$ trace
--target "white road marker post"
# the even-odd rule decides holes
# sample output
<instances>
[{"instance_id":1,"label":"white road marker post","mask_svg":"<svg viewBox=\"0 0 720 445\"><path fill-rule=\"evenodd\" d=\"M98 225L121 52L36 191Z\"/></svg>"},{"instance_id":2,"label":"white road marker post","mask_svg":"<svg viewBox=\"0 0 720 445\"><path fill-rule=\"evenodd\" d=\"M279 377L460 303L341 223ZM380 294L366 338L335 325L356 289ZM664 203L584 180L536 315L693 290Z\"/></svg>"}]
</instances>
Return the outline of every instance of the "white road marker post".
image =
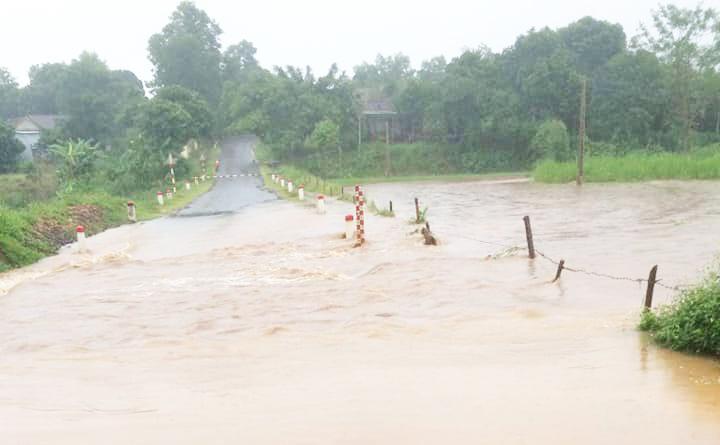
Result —
<instances>
[{"instance_id":1,"label":"white road marker post","mask_svg":"<svg viewBox=\"0 0 720 445\"><path fill-rule=\"evenodd\" d=\"M137 222L136 209L135 203L132 201L127 201L128 220L134 223Z\"/></svg>"},{"instance_id":2,"label":"white road marker post","mask_svg":"<svg viewBox=\"0 0 720 445\"><path fill-rule=\"evenodd\" d=\"M317 195L317 213L320 214L324 214L326 213L325 204L325 199L324 195L319 194L321 195Z\"/></svg>"},{"instance_id":3,"label":"white road marker post","mask_svg":"<svg viewBox=\"0 0 720 445\"><path fill-rule=\"evenodd\" d=\"M163 193L162 191L158 191L157 194L157 200L159 205L162 206L164 205L164 200Z\"/></svg>"},{"instance_id":4,"label":"white road marker post","mask_svg":"<svg viewBox=\"0 0 720 445\"><path fill-rule=\"evenodd\" d=\"M355 229L354 224L354 216L351 214L349 214L345 216L345 239L350 240L354 239L354 233Z\"/></svg>"},{"instance_id":5,"label":"white road marker post","mask_svg":"<svg viewBox=\"0 0 720 445\"><path fill-rule=\"evenodd\" d=\"M282 188L285 188L286 187L286 183L285 178L281 177L280 180L280 184Z\"/></svg>"},{"instance_id":6,"label":"white road marker post","mask_svg":"<svg viewBox=\"0 0 720 445\"><path fill-rule=\"evenodd\" d=\"M194 182L196 186L199 185L199 181L197 176L194 177Z\"/></svg>"},{"instance_id":7,"label":"white road marker post","mask_svg":"<svg viewBox=\"0 0 720 445\"><path fill-rule=\"evenodd\" d=\"M172 200L173 198L173 193L171 189L167 189L166 192L166 197L168 200Z\"/></svg>"},{"instance_id":8,"label":"white road marker post","mask_svg":"<svg viewBox=\"0 0 720 445\"><path fill-rule=\"evenodd\" d=\"M189 180L186 180L185 187L187 191L190 191L191 189L191 184Z\"/></svg>"},{"instance_id":9,"label":"white road marker post","mask_svg":"<svg viewBox=\"0 0 720 445\"><path fill-rule=\"evenodd\" d=\"M292 194L294 189L292 180L289 180L288 182L287 189L288 187L288 192Z\"/></svg>"},{"instance_id":10,"label":"white road marker post","mask_svg":"<svg viewBox=\"0 0 720 445\"><path fill-rule=\"evenodd\" d=\"M84 226L80 225L79 224L76 228L76 237L78 245L78 251L81 252L85 252L87 251L86 242L86 237L85 230Z\"/></svg>"},{"instance_id":11,"label":"white road marker post","mask_svg":"<svg viewBox=\"0 0 720 445\"><path fill-rule=\"evenodd\" d=\"M304 201L304 184L300 184L299 188L298 189L298 198L300 201Z\"/></svg>"}]
</instances>

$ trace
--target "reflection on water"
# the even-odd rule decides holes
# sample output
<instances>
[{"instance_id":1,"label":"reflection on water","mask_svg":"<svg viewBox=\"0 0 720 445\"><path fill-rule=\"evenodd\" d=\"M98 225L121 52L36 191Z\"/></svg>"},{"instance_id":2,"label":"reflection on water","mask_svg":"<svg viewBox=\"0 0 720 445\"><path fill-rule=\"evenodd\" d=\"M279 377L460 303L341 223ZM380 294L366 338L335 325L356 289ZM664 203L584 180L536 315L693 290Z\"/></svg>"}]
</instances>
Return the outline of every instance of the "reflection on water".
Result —
<instances>
[{"instance_id":1,"label":"reflection on water","mask_svg":"<svg viewBox=\"0 0 720 445\"><path fill-rule=\"evenodd\" d=\"M644 277L653 263L661 266L659 275L667 284L693 282L715 255L720 235L712 230L720 212L720 193L714 183L664 183L575 187L514 183L398 184L369 186L367 194L381 205L392 198L398 218L367 217L367 246L356 250L339 237L349 205L331 202L326 216L290 203L272 202L229 215L167 219L116 229L88 239L89 255L68 250L31 268L0 276L0 339L0 432L13 443L410 443L590 443L717 444L720 437L720 370L717 362L658 349L634 329L644 290L639 284L564 272L561 282L551 283L556 266L541 259L529 261L523 253L491 256L524 242L523 214L532 216L537 248L576 267L622 276ZM428 217L442 245L427 248L409 223L415 195L429 208ZM659 288L656 301L668 302L673 295Z\"/></svg>"}]
</instances>

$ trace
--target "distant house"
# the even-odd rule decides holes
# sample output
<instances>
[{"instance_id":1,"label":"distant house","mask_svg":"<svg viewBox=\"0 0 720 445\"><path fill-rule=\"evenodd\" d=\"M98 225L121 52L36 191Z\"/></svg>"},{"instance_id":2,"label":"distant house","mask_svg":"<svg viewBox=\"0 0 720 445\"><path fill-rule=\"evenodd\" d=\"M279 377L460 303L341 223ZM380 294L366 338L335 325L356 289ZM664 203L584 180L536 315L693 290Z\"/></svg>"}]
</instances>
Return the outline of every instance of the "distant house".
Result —
<instances>
[{"instance_id":1,"label":"distant house","mask_svg":"<svg viewBox=\"0 0 720 445\"><path fill-rule=\"evenodd\" d=\"M57 115L29 115L14 119L11 122L15 130L16 138L22 142L26 149L21 156L23 160L32 160L40 154L36 153L41 134L44 130L51 130L57 126L62 117Z\"/></svg>"}]
</instances>

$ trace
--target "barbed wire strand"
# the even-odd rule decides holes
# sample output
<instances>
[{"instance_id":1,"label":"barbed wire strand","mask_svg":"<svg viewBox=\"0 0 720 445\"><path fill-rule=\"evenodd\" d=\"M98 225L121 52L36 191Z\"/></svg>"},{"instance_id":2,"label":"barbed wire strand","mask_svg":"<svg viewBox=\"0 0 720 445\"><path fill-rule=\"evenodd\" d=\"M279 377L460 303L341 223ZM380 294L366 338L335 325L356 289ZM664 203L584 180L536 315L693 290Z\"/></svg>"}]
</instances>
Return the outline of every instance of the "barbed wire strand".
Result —
<instances>
[{"instance_id":1,"label":"barbed wire strand","mask_svg":"<svg viewBox=\"0 0 720 445\"><path fill-rule=\"evenodd\" d=\"M598 272L596 272L576 267L570 267L565 263L562 269L571 272L584 274L590 276L618 281L623 281L634 282L639 284L648 283L648 278L637 278L625 276L619 276ZM514 249L523 248L520 246L513 246L501 243L489 241L461 235L455 235L455 237L490 245L501 247L506 251ZM686 285L666 285L660 280L656 280L654 285L673 291L681 291L691 286ZM535 252L542 258L557 266L559 265L559 262L541 251L535 249ZM494 257L499 254L487 256Z\"/></svg>"}]
</instances>

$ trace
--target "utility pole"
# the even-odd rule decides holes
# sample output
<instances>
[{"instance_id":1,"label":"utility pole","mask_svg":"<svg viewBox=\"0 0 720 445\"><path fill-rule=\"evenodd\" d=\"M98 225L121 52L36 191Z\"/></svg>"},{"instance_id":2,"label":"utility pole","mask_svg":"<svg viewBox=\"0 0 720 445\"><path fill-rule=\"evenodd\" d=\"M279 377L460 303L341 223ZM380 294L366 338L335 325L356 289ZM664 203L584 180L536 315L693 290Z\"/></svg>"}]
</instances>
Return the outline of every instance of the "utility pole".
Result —
<instances>
[{"instance_id":1,"label":"utility pole","mask_svg":"<svg viewBox=\"0 0 720 445\"><path fill-rule=\"evenodd\" d=\"M385 160L385 175L386 177L390 175L390 163L391 165L390 156L390 123L387 119L385 123L386 129L386 137Z\"/></svg>"},{"instance_id":2,"label":"utility pole","mask_svg":"<svg viewBox=\"0 0 720 445\"><path fill-rule=\"evenodd\" d=\"M577 174L576 182L578 186L582 185L584 177L584 160L585 142L586 120L586 103L587 79L583 76L581 83L582 84L581 91L579 118L579 143L578 147Z\"/></svg>"}]
</instances>

